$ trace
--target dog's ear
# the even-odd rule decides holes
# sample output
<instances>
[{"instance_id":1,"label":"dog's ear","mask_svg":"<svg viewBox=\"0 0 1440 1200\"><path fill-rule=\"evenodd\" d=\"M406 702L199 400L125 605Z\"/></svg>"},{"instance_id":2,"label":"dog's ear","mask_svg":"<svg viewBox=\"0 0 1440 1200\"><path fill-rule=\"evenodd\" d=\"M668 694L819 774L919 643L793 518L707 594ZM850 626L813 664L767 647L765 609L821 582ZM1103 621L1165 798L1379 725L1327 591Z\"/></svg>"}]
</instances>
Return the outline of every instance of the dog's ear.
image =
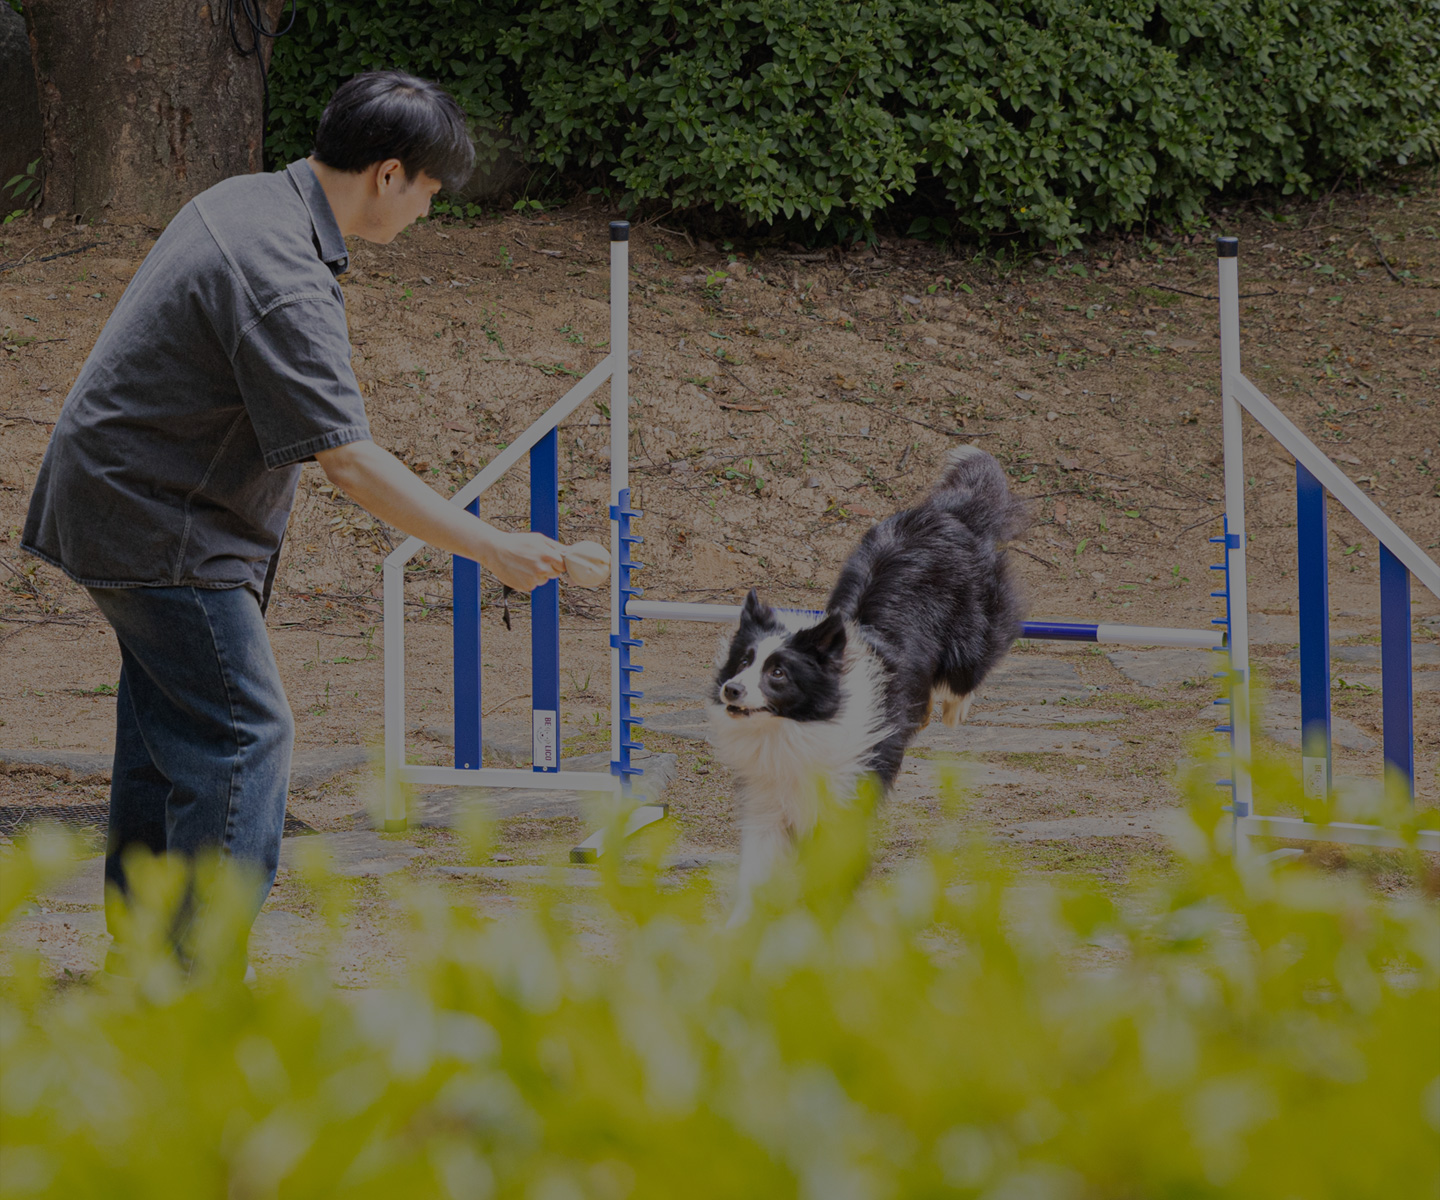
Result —
<instances>
[{"instance_id":1,"label":"dog's ear","mask_svg":"<svg viewBox=\"0 0 1440 1200\"><path fill-rule=\"evenodd\" d=\"M740 623L743 628L746 624L763 625L770 623L773 617L773 613L769 606L760 600L757 590L752 588L748 593L741 609Z\"/></svg>"},{"instance_id":2,"label":"dog's ear","mask_svg":"<svg viewBox=\"0 0 1440 1200\"><path fill-rule=\"evenodd\" d=\"M845 625L839 613L830 612L820 622L797 633L792 641L797 647L812 651L818 658L829 659L837 657L843 653L847 639Z\"/></svg>"}]
</instances>

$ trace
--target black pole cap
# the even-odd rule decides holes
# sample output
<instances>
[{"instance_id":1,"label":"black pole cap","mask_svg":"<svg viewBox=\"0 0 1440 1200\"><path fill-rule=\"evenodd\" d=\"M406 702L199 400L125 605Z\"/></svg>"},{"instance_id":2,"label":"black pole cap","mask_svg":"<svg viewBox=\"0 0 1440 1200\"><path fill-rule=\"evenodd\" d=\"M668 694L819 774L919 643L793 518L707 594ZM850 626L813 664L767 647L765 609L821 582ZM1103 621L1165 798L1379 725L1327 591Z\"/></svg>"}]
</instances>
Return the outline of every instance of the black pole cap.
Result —
<instances>
[{"instance_id":1,"label":"black pole cap","mask_svg":"<svg viewBox=\"0 0 1440 1200\"><path fill-rule=\"evenodd\" d=\"M609 223L610 240L613 242L629 241L630 224L626 221L613 221Z\"/></svg>"},{"instance_id":2,"label":"black pole cap","mask_svg":"<svg viewBox=\"0 0 1440 1200\"><path fill-rule=\"evenodd\" d=\"M1220 237L1216 239L1217 253L1218 258L1238 258L1238 237Z\"/></svg>"}]
</instances>

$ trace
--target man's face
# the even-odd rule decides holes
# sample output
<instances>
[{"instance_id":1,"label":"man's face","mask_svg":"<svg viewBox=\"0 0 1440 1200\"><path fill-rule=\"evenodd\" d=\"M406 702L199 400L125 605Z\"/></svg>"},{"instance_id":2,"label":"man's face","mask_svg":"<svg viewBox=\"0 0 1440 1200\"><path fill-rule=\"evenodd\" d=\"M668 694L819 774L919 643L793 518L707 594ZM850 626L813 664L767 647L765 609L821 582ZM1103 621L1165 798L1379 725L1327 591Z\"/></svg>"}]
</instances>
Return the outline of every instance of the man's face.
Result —
<instances>
[{"instance_id":1,"label":"man's face","mask_svg":"<svg viewBox=\"0 0 1440 1200\"><path fill-rule=\"evenodd\" d=\"M404 170L398 160L388 160L374 166L374 187L370 194L368 220L361 236L370 242L388 243L413 222L428 214L431 200L443 184L421 171L414 180L407 180Z\"/></svg>"}]
</instances>

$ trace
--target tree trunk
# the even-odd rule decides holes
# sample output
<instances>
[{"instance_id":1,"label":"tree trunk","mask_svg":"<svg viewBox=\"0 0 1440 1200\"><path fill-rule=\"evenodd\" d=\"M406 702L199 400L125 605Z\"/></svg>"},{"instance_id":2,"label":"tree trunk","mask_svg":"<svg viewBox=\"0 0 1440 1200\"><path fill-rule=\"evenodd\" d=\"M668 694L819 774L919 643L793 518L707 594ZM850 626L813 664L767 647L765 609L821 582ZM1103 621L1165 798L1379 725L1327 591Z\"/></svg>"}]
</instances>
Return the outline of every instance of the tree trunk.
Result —
<instances>
[{"instance_id":1,"label":"tree trunk","mask_svg":"<svg viewBox=\"0 0 1440 1200\"><path fill-rule=\"evenodd\" d=\"M88 221L136 222L162 227L188 199L228 176L262 170L262 81L255 57L244 58L233 48L223 0L23 0L44 121L45 192L42 211L48 214L71 214ZM283 0L263 0L262 6L272 27ZM250 44L246 28L240 42Z\"/></svg>"}]
</instances>

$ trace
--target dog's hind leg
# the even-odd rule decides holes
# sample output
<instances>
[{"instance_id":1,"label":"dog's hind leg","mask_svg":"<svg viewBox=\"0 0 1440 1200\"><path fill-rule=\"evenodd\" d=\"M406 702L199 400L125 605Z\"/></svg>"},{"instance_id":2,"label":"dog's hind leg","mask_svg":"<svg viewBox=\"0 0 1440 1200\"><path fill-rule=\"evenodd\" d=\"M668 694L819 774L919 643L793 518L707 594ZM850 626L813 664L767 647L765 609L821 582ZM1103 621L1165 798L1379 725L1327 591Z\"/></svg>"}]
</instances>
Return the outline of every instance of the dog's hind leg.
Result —
<instances>
[{"instance_id":1,"label":"dog's hind leg","mask_svg":"<svg viewBox=\"0 0 1440 1200\"><path fill-rule=\"evenodd\" d=\"M940 698L942 707L941 719L943 724L953 729L966 720L973 701L974 692L957 695L947 687L943 686L936 689L936 695Z\"/></svg>"}]
</instances>

